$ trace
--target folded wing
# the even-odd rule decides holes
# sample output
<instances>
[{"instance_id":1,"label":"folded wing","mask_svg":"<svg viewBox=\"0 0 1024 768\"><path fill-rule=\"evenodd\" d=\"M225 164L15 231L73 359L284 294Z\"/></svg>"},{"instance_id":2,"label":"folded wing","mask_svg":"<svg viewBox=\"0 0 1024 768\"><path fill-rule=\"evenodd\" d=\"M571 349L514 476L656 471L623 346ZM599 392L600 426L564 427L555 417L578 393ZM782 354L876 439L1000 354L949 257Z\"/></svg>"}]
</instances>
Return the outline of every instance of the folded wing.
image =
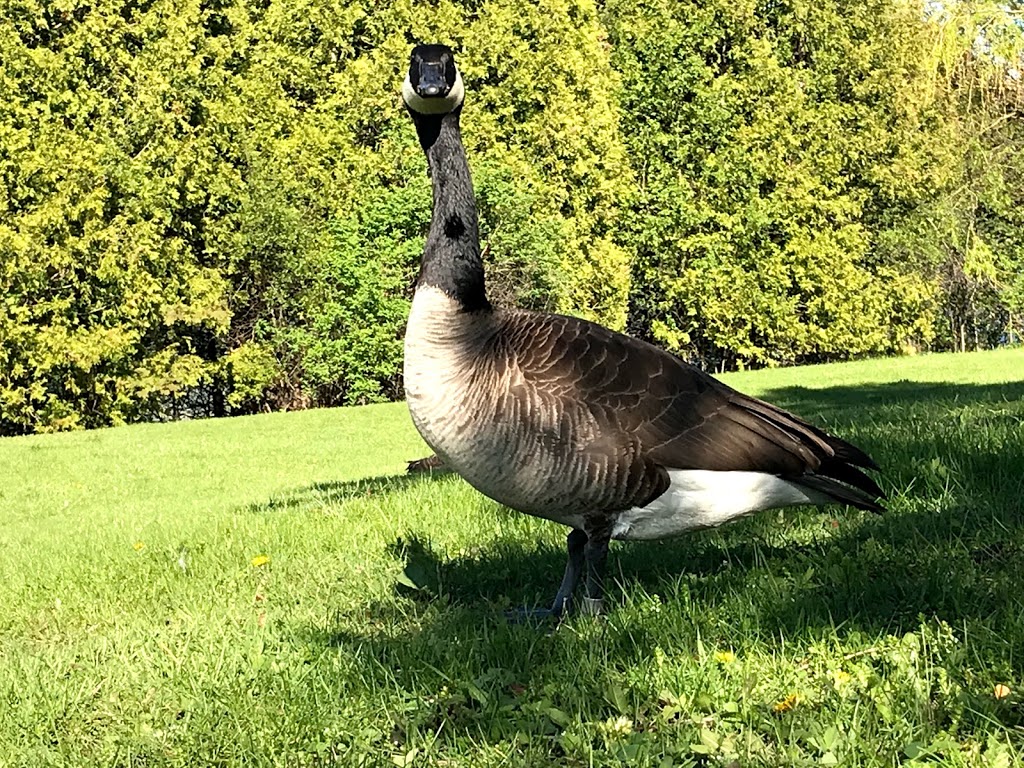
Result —
<instances>
[{"instance_id":1,"label":"folded wing","mask_svg":"<svg viewBox=\"0 0 1024 768\"><path fill-rule=\"evenodd\" d=\"M561 413L578 413L589 422L585 443L576 445L601 464L630 463L623 472L654 477L668 469L765 472L799 483L839 502L874 511L882 510L877 500L884 496L877 483L861 470L878 468L874 461L858 448L769 403L741 394L662 349L576 318L516 313L510 320L523 326L505 337L530 339L512 357L519 366L521 396L557 397ZM649 496L665 491L665 482L639 484L635 493ZM651 499L638 498L631 501L640 505Z\"/></svg>"}]
</instances>

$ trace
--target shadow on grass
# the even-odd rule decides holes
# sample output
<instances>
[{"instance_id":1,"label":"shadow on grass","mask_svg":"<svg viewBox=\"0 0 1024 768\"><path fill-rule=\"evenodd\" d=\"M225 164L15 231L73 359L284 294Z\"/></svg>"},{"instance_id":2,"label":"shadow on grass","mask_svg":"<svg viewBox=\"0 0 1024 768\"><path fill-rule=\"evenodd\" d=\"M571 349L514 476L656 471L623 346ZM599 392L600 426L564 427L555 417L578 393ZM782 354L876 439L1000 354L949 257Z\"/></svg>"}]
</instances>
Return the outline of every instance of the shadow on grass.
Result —
<instances>
[{"instance_id":1,"label":"shadow on grass","mask_svg":"<svg viewBox=\"0 0 1024 768\"><path fill-rule=\"evenodd\" d=\"M611 588L612 614L602 630L605 653L627 666L653 654L660 638L648 631L637 611L616 610L616 602L654 600L686 615L689 636L674 638L681 644L695 642L698 634L707 642L733 645L750 636L765 638L814 638L830 632L877 634L915 632L922 618L940 619L969 634L979 645L976 662L1007 674L1024 674L1024 623L1021 590L1024 577L1024 382L984 386L900 383L820 389L788 388L766 393L765 398L830 427L865 448L881 464L892 511L881 516L839 510L786 512L805 531L819 531L786 544L790 526L779 526L774 513L673 541L614 545L608 573L621 584ZM529 668L508 657L518 646L508 640L525 634L561 645L568 659L581 650L579 637L569 631L558 641L540 631L506 625L501 609L525 603L547 604L556 589L566 557L560 548L510 539L470 554L444 555L430 547L431 530L410 531L391 547L407 564L405 592L419 608L402 607L401 601L366 607L387 626L403 627L407 609L420 612L415 631L380 632L348 627L318 631L322 643L345 647L366 646L401 669L420 663L438 666L458 647L481 649L481 636L495 639L492 663L513 668L517 681L530 676ZM337 502L369 488L381 494L430 477L395 477L364 483L315 486L312 495ZM615 619L616 612L636 618L627 625Z\"/></svg>"},{"instance_id":2,"label":"shadow on grass","mask_svg":"<svg viewBox=\"0 0 1024 768\"><path fill-rule=\"evenodd\" d=\"M948 413L965 406L992 406L1007 405L1016 408L1016 418L1019 424L1024 417L1020 404L1024 398L1024 381L984 385L969 385L941 382L918 382L903 380L898 382L835 387L820 389L795 386L778 388L763 393L763 399L815 421L844 423L871 422L881 417L923 411L935 413L937 408Z\"/></svg>"},{"instance_id":3,"label":"shadow on grass","mask_svg":"<svg viewBox=\"0 0 1024 768\"><path fill-rule=\"evenodd\" d=\"M246 511L254 513L269 513L306 510L341 504L356 499L399 492L438 479L450 476L446 471L380 476L350 481L332 481L320 482L295 490L273 496L268 501L250 504L246 507Z\"/></svg>"}]
</instances>

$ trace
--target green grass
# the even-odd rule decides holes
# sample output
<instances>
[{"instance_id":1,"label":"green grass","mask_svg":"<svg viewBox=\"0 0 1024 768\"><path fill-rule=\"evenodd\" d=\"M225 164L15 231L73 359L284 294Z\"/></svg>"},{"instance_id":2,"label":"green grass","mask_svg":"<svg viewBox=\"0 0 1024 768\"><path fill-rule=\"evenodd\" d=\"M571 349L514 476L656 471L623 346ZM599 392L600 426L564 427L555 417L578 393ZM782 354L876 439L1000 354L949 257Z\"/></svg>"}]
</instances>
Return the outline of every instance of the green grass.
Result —
<instances>
[{"instance_id":1,"label":"green grass","mask_svg":"<svg viewBox=\"0 0 1024 768\"><path fill-rule=\"evenodd\" d=\"M562 570L564 528L500 508L452 477L406 478L403 461L425 454L402 404L0 440L0 766L322 766L673 765L774 766L1018 765L1024 757L1024 349L746 373L725 377L732 384L802 413L863 446L884 466L891 511L881 517L839 508L772 513L668 543L612 545L610 614L601 620L573 617L558 628L509 625L502 609L550 600Z\"/></svg>"}]
</instances>

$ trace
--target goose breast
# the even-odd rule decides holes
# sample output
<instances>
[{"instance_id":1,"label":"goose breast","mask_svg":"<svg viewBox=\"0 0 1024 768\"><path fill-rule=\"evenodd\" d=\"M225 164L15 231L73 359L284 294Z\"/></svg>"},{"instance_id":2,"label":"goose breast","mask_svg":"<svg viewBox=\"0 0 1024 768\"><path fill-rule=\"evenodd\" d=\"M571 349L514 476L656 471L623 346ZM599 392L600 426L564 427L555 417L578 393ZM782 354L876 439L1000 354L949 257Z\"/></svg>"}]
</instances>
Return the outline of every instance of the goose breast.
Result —
<instances>
[{"instance_id":1,"label":"goose breast","mask_svg":"<svg viewBox=\"0 0 1024 768\"><path fill-rule=\"evenodd\" d=\"M574 400L556 387L537 388L530 383L528 370L543 364L544 327L530 328L530 313L496 311L477 313L460 312L452 300L439 291L421 288L414 299L405 348L405 389L414 424L429 445L468 482L489 497L516 509L580 528L583 514L599 509L629 508L629 500L610 497L626 492L632 501L639 482L652 472L640 458L640 444L635 438L601 424L588 404ZM528 360L523 349L535 357Z\"/></svg>"}]
</instances>

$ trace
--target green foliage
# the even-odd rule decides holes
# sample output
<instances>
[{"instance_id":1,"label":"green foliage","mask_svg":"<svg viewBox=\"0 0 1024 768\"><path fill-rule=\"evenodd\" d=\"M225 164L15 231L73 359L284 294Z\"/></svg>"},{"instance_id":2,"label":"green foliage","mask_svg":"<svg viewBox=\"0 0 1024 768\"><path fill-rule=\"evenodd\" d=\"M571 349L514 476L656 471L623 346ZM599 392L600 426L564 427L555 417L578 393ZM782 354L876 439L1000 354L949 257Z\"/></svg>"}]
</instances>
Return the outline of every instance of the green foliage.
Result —
<instances>
[{"instance_id":1,"label":"green foliage","mask_svg":"<svg viewBox=\"0 0 1024 768\"><path fill-rule=\"evenodd\" d=\"M875 2L853 4L722 2L708 4L638 3L608 2L606 12L614 50L613 60L624 79L624 134L635 156L643 158L640 189L627 230L638 251L635 282L647 288L633 297L633 330L708 362L765 364L833 358L897 350L909 342L926 343L932 335L932 286L920 280L912 262L899 258L880 260L875 245L902 212L930 196L947 175L947 158L933 147L943 136L927 128L942 115L929 94L930 73L922 66L927 30L912 6Z\"/></svg>"},{"instance_id":2,"label":"green foliage","mask_svg":"<svg viewBox=\"0 0 1024 768\"><path fill-rule=\"evenodd\" d=\"M938 80L956 111L950 126L959 150L953 181L943 190L937 202L934 270L942 284L943 313L942 340L947 347L964 350L1020 340L1022 328L1024 253L1020 236L1024 206L1024 86L1024 39L1018 7L993 3L958 3L933 10L933 21L939 32L939 44L933 56Z\"/></svg>"},{"instance_id":3,"label":"green foliage","mask_svg":"<svg viewBox=\"0 0 1024 768\"><path fill-rule=\"evenodd\" d=\"M505 157L474 164L474 182L481 224L481 234L487 265L488 294L497 306L519 306L531 309L552 311L565 304L567 279L563 260L574 244L568 221L552 211L541 193L539 180L528 164Z\"/></svg>"},{"instance_id":4,"label":"green foliage","mask_svg":"<svg viewBox=\"0 0 1024 768\"><path fill-rule=\"evenodd\" d=\"M274 347L284 359L294 359L297 367L292 386L318 405L342 402L372 402L399 397L403 330L409 307L407 296L423 244L423 224L430 216L430 189L426 182L387 190L382 188L360 196L354 210L335 221L328 247L314 259L307 258L294 274L277 276L279 283L292 298L295 314L282 322L266 323L256 329L256 334Z\"/></svg>"},{"instance_id":5,"label":"green foliage","mask_svg":"<svg viewBox=\"0 0 1024 768\"><path fill-rule=\"evenodd\" d=\"M479 153L513 169L524 189L531 190L544 223L557 223L564 239L558 254L561 278L554 302L556 309L569 310L618 328L624 327L629 280L629 252L613 242L619 206L631 188L631 173L618 129L617 81L608 61L608 45L593 2L589 0L558 0L527 10L519 3L485 3L462 39L467 69L480 94L471 96L470 105L477 109L466 130L471 155Z\"/></svg>"},{"instance_id":6,"label":"green foliage","mask_svg":"<svg viewBox=\"0 0 1024 768\"><path fill-rule=\"evenodd\" d=\"M463 127L479 201L490 288L495 302L577 314L648 337L710 366L741 367L941 347L987 346L1020 337L1024 305L1024 177L1019 66L1023 38L1012 8L989 3L930 6L875 0L843 4L559 0L534 6L504 0L374 3L357 0L284 0L278 3L6 0L0 25L0 434L99 426L139 420L363 402L401 397L401 336L431 202L425 164L397 92L412 41L439 40L455 46L469 93Z\"/></svg>"},{"instance_id":7,"label":"green foliage","mask_svg":"<svg viewBox=\"0 0 1024 768\"><path fill-rule=\"evenodd\" d=\"M8 3L0 27L0 48L4 49L0 95L5 105L0 122L0 292L5 298L0 313L0 432L97 426L148 417L162 399L196 385L210 375L210 345L230 324L225 275L201 255L204 220L194 205L199 198L220 199L223 190L203 177L209 157L191 141L199 94L183 82L201 66L193 51L151 14L148 20L129 24L131 14L103 13L83 4ZM144 54L159 49L160 69Z\"/></svg>"},{"instance_id":8,"label":"green foliage","mask_svg":"<svg viewBox=\"0 0 1024 768\"><path fill-rule=\"evenodd\" d=\"M627 254L608 240L630 175L618 133L614 83L593 2L575 1L526 10L511 2L439 3L426 14L411 2L387 4L296 0L264 6L239 2L48 4L13 0L0 27L3 58L0 94L8 108L0 122L0 171L5 179L0 221L0 290L6 298L1 312L0 432L91 426L165 416L199 392L208 392L213 413L369 401L400 396L401 332L419 245L429 220L429 193L422 156L397 94L412 39L442 39L459 46L473 116L466 129L481 196L483 229L493 261L492 288L498 298L537 307L572 309L620 327L624 322L629 273ZM508 67L507 47L512 38L523 66Z\"/></svg>"}]
</instances>

